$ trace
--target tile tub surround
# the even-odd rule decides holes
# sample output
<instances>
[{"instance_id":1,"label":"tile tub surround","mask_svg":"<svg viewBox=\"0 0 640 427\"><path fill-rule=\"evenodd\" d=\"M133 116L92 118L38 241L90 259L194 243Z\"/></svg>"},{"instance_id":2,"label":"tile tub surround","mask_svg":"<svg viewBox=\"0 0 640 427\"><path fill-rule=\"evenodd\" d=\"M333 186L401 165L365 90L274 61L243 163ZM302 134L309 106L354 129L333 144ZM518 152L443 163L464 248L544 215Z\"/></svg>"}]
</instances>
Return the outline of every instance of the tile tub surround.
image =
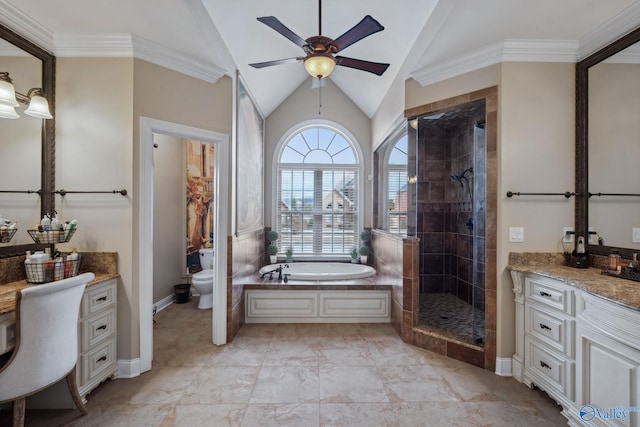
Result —
<instances>
[{"instance_id":1,"label":"tile tub surround","mask_svg":"<svg viewBox=\"0 0 640 427\"><path fill-rule=\"evenodd\" d=\"M336 426L466 426L470 425L521 426L566 426L566 420L560 413L560 408L545 393L530 389L511 378L499 377L482 369L405 344L389 324L282 325L246 324L231 343L219 348L211 344L211 311L203 313L197 309L197 297L188 303L170 306L157 314L154 329L154 365L151 371L138 377L105 382L90 394L87 404L89 414L83 418L74 410L26 410L26 425L77 426L248 426ZM10 423L10 411L1 411L0 426Z\"/></svg>"}]
</instances>

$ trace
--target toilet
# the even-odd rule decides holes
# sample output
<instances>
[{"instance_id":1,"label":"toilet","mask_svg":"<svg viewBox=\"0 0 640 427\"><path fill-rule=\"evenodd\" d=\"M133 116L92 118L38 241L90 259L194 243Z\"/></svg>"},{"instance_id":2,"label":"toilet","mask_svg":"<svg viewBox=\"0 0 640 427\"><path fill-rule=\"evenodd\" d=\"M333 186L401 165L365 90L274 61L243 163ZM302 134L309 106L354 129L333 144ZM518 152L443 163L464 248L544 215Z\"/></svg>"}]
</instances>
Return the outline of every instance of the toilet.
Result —
<instances>
[{"instance_id":1,"label":"toilet","mask_svg":"<svg viewBox=\"0 0 640 427\"><path fill-rule=\"evenodd\" d=\"M192 276L192 285L200 295L198 308L203 309L210 309L213 305L213 289L214 273L213 266L214 250L210 248L199 249L199 258L200 264L203 270L197 273Z\"/></svg>"}]
</instances>

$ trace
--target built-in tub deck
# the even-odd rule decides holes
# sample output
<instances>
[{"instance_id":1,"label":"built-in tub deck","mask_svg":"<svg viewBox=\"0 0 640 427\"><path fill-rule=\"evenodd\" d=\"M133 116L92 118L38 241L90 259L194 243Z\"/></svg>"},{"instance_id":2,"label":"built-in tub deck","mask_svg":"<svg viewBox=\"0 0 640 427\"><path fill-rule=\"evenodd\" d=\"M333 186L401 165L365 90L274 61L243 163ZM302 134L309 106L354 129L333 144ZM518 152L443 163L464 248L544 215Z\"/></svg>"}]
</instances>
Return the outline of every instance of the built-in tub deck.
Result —
<instances>
[{"instance_id":1,"label":"built-in tub deck","mask_svg":"<svg viewBox=\"0 0 640 427\"><path fill-rule=\"evenodd\" d=\"M250 323L389 323L391 319L391 294L392 286L390 279L377 276L367 278L344 280L290 280L286 283L282 283L275 279L271 280L256 275L244 284L245 299L245 322Z\"/></svg>"}]
</instances>

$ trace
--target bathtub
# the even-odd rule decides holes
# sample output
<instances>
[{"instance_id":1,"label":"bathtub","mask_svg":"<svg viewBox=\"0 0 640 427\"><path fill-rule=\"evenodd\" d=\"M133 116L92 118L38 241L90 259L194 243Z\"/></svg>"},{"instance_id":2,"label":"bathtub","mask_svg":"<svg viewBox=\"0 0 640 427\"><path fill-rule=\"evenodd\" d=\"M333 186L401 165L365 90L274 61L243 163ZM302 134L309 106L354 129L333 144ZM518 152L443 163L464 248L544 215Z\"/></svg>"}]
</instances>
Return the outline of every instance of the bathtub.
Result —
<instances>
[{"instance_id":1,"label":"bathtub","mask_svg":"<svg viewBox=\"0 0 640 427\"><path fill-rule=\"evenodd\" d=\"M376 271L371 267L366 265L351 263L325 262L298 262L294 263L290 263L288 268L284 268L283 273L287 275L290 280L319 280L323 281L340 280L347 280L365 278L371 277L376 275ZM277 263L262 267L259 271L259 275L272 270L282 265L286 263ZM273 277L277 276L276 272Z\"/></svg>"}]
</instances>

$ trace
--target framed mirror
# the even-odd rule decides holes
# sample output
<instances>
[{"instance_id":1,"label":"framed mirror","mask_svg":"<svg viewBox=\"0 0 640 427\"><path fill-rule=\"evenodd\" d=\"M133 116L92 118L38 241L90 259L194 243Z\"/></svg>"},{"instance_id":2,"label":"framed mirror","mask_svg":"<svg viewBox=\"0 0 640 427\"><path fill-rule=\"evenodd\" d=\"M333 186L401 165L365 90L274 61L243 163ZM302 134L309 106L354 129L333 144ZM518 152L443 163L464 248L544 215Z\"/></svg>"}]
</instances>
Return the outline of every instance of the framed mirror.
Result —
<instances>
[{"instance_id":1,"label":"framed mirror","mask_svg":"<svg viewBox=\"0 0 640 427\"><path fill-rule=\"evenodd\" d=\"M18 222L18 231L9 242L0 244L0 258L24 254L26 250L42 249L42 245L35 245L26 230L37 224L44 214L54 209L54 196L55 174L54 161L55 143L54 139L55 119L38 119L24 114L24 106L15 108L20 117L16 119L8 119L0 118L0 131L2 147L0 158L0 213L3 217ZM48 52L4 26L0 24L0 54L2 58L0 72L9 72L17 92L25 94L32 88L42 88L51 112L55 116L55 57Z\"/></svg>"},{"instance_id":2,"label":"framed mirror","mask_svg":"<svg viewBox=\"0 0 640 427\"><path fill-rule=\"evenodd\" d=\"M592 236L588 249L592 254L608 255L614 247L618 249L623 257L631 258L633 252L640 252L640 235L634 236L633 229L637 227L640 234L640 169L637 164L640 157L640 134L637 130L638 117L640 117L640 27L576 64L576 202L575 219L577 235ZM598 237L603 241L597 245Z\"/></svg>"}]
</instances>

